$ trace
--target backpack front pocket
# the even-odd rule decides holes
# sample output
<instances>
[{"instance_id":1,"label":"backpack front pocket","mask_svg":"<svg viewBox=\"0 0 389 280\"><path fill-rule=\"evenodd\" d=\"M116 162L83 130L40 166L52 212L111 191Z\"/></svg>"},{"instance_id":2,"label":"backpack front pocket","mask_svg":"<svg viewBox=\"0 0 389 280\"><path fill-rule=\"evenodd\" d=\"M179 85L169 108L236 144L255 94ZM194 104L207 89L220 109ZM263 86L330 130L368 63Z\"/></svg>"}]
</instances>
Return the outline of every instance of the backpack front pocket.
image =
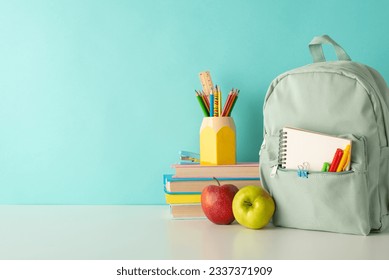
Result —
<instances>
[{"instance_id":1,"label":"backpack front pocket","mask_svg":"<svg viewBox=\"0 0 389 280\"><path fill-rule=\"evenodd\" d=\"M262 157L260 169L262 184L268 190L275 200L276 208L273 218L274 225L288 227L315 230L331 231L333 232L368 235L370 231L369 208L369 191L366 174L367 159L365 138L349 135L348 138L353 140L352 149L351 170L342 172L308 172L307 178L299 176L298 171L278 168L275 157L276 137L267 137L266 143L261 152Z\"/></svg>"},{"instance_id":2,"label":"backpack front pocket","mask_svg":"<svg viewBox=\"0 0 389 280\"><path fill-rule=\"evenodd\" d=\"M271 193L276 202L276 210L273 219L273 223L280 226L347 233L367 235L370 231L369 216L368 194L365 173L352 171L336 173L332 172L315 173L309 174L308 178L302 178L297 176L296 171L288 171L280 169L275 179L271 178L274 182L274 187L271 188Z\"/></svg>"}]
</instances>

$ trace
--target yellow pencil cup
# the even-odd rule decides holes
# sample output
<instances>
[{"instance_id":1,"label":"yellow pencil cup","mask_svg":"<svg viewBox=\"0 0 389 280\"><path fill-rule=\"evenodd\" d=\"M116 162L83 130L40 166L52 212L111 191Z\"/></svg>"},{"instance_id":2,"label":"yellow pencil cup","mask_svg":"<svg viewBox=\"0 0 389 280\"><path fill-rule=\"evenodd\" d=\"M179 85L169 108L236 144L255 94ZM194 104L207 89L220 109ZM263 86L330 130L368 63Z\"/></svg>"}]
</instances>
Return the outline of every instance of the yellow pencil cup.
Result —
<instances>
[{"instance_id":1,"label":"yellow pencil cup","mask_svg":"<svg viewBox=\"0 0 389 280\"><path fill-rule=\"evenodd\" d=\"M200 164L205 165L223 165L236 164L236 130L234 120L230 117L204 117L202 123L200 130Z\"/></svg>"}]
</instances>

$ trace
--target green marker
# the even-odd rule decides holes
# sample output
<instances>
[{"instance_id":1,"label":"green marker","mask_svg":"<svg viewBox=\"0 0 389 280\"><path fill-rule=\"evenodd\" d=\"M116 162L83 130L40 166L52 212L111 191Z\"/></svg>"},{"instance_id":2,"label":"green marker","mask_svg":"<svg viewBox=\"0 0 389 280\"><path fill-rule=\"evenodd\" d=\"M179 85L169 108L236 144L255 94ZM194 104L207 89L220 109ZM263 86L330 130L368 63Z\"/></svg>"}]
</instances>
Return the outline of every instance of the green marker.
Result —
<instances>
[{"instance_id":1,"label":"green marker","mask_svg":"<svg viewBox=\"0 0 389 280\"><path fill-rule=\"evenodd\" d=\"M322 167L321 172L328 172L330 165L330 163L326 162L324 162Z\"/></svg>"}]
</instances>

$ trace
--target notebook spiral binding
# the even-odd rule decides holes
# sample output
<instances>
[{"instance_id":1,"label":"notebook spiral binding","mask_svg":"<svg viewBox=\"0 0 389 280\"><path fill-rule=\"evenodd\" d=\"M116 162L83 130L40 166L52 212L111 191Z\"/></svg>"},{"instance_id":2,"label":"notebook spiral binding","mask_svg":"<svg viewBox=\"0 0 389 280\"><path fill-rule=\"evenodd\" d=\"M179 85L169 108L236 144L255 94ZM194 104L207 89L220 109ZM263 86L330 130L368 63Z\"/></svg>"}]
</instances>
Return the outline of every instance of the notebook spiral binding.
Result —
<instances>
[{"instance_id":1,"label":"notebook spiral binding","mask_svg":"<svg viewBox=\"0 0 389 280\"><path fill-rule=\"evenodd\" d=\"M285 168L286 161L287 141L287 132L285 132L281 129L279 133L279 150L278 163L281 168Z\"/></svg>"}]
</instances>

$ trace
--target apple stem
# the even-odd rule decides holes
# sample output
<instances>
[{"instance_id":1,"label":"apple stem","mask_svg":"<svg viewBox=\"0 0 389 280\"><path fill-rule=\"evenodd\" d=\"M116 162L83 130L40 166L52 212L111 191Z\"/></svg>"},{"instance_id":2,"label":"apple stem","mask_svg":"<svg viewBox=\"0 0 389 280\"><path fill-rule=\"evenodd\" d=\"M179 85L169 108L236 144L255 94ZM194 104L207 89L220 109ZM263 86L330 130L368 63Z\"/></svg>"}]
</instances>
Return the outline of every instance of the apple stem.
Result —
<instances>
[{"instance_id":1,"label":"apple stem","mask_svg":"<svg viewBox=\"0 0 389 280\"><path fill-rule=\"evenodd\" d=\"M248 206L252 206L252 203L248 201L244 201L244 203Z\"/></svg>"},{"instance_id":2,"label":"apple stem","mask_svg":"<svg viewBox=\"0 0 389 280\"><path fill-rule=\"evenodd\" d=\"M217 181L219 187L220 187L220 183L218 179L215 177L212 178Z\"/></svg>"}]
</instances>

